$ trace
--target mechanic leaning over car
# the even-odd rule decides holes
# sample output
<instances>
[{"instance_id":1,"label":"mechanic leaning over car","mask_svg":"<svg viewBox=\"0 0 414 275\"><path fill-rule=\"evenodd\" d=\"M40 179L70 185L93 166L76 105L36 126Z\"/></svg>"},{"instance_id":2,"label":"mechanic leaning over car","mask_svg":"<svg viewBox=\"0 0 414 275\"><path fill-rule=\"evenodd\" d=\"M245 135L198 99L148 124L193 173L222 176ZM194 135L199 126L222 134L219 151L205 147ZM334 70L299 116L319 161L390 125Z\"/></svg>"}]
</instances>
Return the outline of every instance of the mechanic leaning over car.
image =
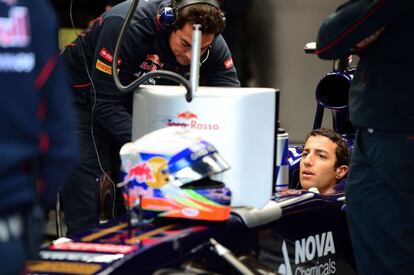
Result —
<instances>
[{"instance_id":1,"label":"mechanic leaning over car","mask_svg":"<svg viewBox=\"0 0 414 275\"><path fill-rule=\"evenodd\" d=\"M300 184L303 189L308 189L313 187L318 189L319 193L327 195L335 193L335 188L338 182L346 177L347 172L350 159L350 153L347 142L337 133L330 129L324 128L312 130L306 137L301 159L300 162Z\"/></svg>"},{"instance_id":2,"label":"mechanic leaning over car","mask_svg":"<svg viewBox=\"0 0 414 275\"><path fill-rule=\"evenodd\" d=\"M355 147L353 152L346 190L347 214L351 238L359 274L412 274L414 266L414 92L412 80L414 73L413 35L414 23L414 1L400 0L353 0L341 5L335 12L324 20L319 31L317 42L317 54L324 59L337 59L348 55L351 49L358 53L360 59L350 89L349 105L351 122L358 127Z\"/></svg>"},{"instance_id":3,"label":"mechanic leaning over car","mask_svg":"<svg viewBox=\"0 0 414 275\"><path fill-rule=\"evenodd\" d=\"M125 18L132 1L126 1L115 6L100 17L62 53L67 65L76 99L75 103L78 114L78 136L81 148L81 164L61 191L61 197L69 235L95 227L97 222L96 178L104 173L111 174L115 182L120 167L119 156L120 147L131 140L131 125L132 93L127 94L118 90L112 76L112 63L114 48ZM162 69L175 72L189 79L192 37L192 24L202 24L200 85L209 86L240 86L230 52L221 34L225 26L225 19L217 1L213 0L196 1L155 0L139 2L119 55L119 75L121 82L125 85L148 72ZM168 80L157 79L150 79L150 84L176 84ZM175 19L170 23L168 14L172 9ZM90 71L91 79L87 76ZM90 125L93 118L93 127Z\"/></svg>"},{"instance_id":4,"label":"mechanic leaning over car","mask_svg":"<svg viewBox=\"0 0 414 275\"><path fill-rule=\"evenodd\" d=\"M36 259L43 239L43 213L55 205L57 191L75 166L76 155L74 114L71 104L71 94L62 64L59 60L57 41L57 23L52 9L47 1L11 0L0 0L0 111L0 235L0 274L23 274L26 259Z\"/></svg>"}]
</instances>

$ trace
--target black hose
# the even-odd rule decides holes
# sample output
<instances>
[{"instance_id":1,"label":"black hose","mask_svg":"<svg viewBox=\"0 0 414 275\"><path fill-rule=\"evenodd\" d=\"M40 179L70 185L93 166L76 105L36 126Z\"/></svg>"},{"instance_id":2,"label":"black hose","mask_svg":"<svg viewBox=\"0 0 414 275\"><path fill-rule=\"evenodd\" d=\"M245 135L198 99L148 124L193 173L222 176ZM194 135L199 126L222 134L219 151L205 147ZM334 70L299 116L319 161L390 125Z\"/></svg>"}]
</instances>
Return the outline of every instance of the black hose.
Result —
<instances>
[{"instance_id":1,"label":"black hose","mask_svg":"<svg viewBox=\"0 0 414 275\"><path fill-rule=\"evenodd\" d=\"M133 16L137 7L139 0L133 0L122 28L117 40L113 57L112 65L113 69L112 73L114 80L115 84L119 90L123 92L127 92L131 91L135 88L144 83L149 79L155 77L159 78L163 78L174 81L181 84L187 89L186 98L188 102L192 101L192 96L190 83L182 76L176 73L170 71L162 70L149 72L125 86L120 81L118 74L118 57L119 53L123 40Z\"/></svg>"}]
</instances>

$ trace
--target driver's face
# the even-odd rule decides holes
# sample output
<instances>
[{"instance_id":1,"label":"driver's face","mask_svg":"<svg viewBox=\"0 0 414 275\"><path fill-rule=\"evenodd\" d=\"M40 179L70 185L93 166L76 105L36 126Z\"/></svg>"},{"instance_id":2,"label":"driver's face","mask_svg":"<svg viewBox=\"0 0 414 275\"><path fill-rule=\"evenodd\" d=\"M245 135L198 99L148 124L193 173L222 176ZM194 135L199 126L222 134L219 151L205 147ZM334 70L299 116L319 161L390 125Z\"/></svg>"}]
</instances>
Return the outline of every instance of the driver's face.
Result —
<instances>
[{"instance_id":1,"label":"driver's face","mask_svg":"<svg viewBox=\"0 0 414 275\"><path fill-rule=\"evenodd\" d=\"M328 138L324 136L316 135L318 136L310 136L305 144L300 163L300 181L302 188L307 189L314 187L318 188L319 192L322 194L326 194L330 192L337 182L337 169L334 168L336 160L336 155L335 153L337 144L332 141Z\"/></svg>"},{"instance_id":2,"label":"driver's face","mask_svg":"<svg viewBox=\"0 0 414 275\"><path fill-rule=\"evenodd\" d=\"M170 34L169 41L170 48L173 53L175 57L177 62L181 65L189 65L191 62L192 33L193 32L192 23L188 23L181 29L175 30ZM215 35L213 34L202 33L201 40L201 57L205 53L210 45L213 41Z\"/></svg>"}]
</instances>

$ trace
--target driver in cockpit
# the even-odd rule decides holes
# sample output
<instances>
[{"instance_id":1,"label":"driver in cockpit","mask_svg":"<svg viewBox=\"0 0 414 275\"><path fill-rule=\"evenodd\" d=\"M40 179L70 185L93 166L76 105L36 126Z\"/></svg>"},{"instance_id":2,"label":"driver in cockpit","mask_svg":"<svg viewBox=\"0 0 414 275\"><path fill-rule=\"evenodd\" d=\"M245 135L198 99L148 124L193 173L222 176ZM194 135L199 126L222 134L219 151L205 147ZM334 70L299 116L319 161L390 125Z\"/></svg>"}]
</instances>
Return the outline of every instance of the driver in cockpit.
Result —
<instances>
[{"instance_id":1,"label":"driver in cockpit","mask_svg":"<svg viewBox=\"0 0 414 275\"><path fill-rule=\"evenodd\" d=\"M319 193L327 195L335 193L335 188L338 182L345 178L349 170L350 152L347 142L337 133L330 129L324 128L320 128L310 132L306 138L300 162L300 184L303 189L312 190L316 188Z\"/></svg>"}]
</instances>

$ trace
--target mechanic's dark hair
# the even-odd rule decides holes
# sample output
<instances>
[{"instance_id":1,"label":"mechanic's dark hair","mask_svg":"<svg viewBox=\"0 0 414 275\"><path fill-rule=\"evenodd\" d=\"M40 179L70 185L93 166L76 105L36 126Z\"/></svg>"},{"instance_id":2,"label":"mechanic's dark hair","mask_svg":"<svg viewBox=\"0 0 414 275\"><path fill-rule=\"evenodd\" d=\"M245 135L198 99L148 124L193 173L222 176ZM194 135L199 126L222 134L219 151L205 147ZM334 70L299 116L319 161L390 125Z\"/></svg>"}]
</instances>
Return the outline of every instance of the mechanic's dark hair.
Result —
<instances>
[{"instance_id":1,"label":"mechanic's dark hair","mask_svg":"<svg viewBox=\"0 0 414 275\"><path fill-rule=\"evenodd\" d=\"M350 151L347 143L346 140L337 133L330 129L326 128L321 128L319 129L315 129L310 132L307 136L305 140L305 142L312 136L322 136L326 137L336 144L337 146L335 152L336 157L336 161L334 165L334 170L342 165L346 165L349 166L350 160Z\"/></svg>"},{"instance_id":2,"label":"mechanic's dark hair","mask_svg":"<svg viewBox=\"0 0 414 275\"><path fill-rule=\"evenodd\" d=\"M179 10L176 18L175 25L174 25L177 30L183 28L186 23L197 24L201 24L201 32L209 34L220 34L224 30L225 24L225 19L223 11L209 4L199 3L201 4L196 4L190 5ZM172 6L176 7L180 0L172 0ZM221 3L224 1L222 0L217 2Z\"/></svg>"}]
</instances>

